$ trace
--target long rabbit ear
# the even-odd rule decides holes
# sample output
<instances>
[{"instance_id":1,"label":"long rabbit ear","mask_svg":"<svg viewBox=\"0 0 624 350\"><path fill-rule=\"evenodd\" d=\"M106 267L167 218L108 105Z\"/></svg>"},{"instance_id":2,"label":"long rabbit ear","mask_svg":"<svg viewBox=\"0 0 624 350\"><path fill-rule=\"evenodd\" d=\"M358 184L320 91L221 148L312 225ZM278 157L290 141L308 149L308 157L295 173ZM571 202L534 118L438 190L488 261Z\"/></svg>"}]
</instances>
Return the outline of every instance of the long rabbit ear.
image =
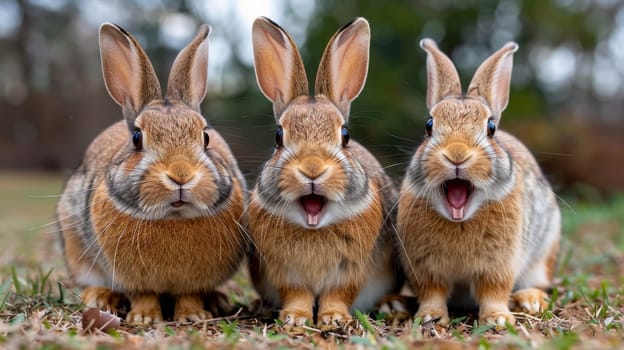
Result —
<instances>
[{"instance_id":1,"label":"long rabbit ear","mask_svg":"<svg viewBox=\"0 0 624 350\"><path fill-rule=\"evenodd\" d=\"M275 116L277 121L290 101L299 96L308 95L309 91L308 81L300 54L291 37L278 25L266 17L259 17L253 22L252 36L254 55L254 63L257 81L262 92L273 103Z\"/></svg>"},{"instance_id":2,"label":"long rabbit ear","mask_svg":"<svg viewBox=\"0 0 624 350\"><path fill-rule=\"evenodd\" d=\"M198 32L194 39L178 54L174 62L168 79L166 96L177 99L182 101L198 112L200 111L200 105L206 94L207 90L209 44L208 37L211 31L211 27L205 24L200 27Z\"/></svg>"},{"instance_id":3,"label":"long rabbit ear","mask_svg":"<svg viewBox=\"0 0 624 350\"><path fill-rule=\"evenodd\" d=\"M426 100L428 109L430 109L441 100L449 96L458 97L462 96L460 79L456 69L451 60L440 50L435 42L432 39L426 38L420 41L420 46L427 54L426 67L427 65L427 96Z\"/></svg>"},{"instance_id":4,"label":"long rabbit ear","mask_svg":"<svg viewBox=\"0 0 624 350\"><path fill-rule=\"evenodd\" d=\"M152 65L144 51L134 37L119 26L109 23L105 23L100 26L99 39L103 75L106 87L113 100L122 107L124 116L130 128L134 129L134 119L143 106L152 100L162 98L161 88Z\"/></svg>"},{"instance_id":5,"label":"long rabbit ear","mask_svg":"<svg viewBox=\"0 0 624 350\"><path fill-rule=\"evenodd\" d=\"M473 97L480 97L485 99L489 105L496 122L500 119L500 115L507 105L509 100L510 85L513 62L513 53L518 50L518 45L514 42L509 42L483 62L477 70L469 86L467 95Z\"/></svg>"},{"instance_id":6,"label":"long rabbit ear","mask_svg":"<svg viewBox=\"0 0 624 350\"><path fill-rule=\"evenodd\" d=\"M345 118L348 118L351 103L360 93L364 86L368 70L370 38L370 28L368 22L363 18L359 17L338 30L330 40L325 50L316 76L315 89L315 94L323 94L330 98L339 109Z\"/></svg>"}]
</instances>

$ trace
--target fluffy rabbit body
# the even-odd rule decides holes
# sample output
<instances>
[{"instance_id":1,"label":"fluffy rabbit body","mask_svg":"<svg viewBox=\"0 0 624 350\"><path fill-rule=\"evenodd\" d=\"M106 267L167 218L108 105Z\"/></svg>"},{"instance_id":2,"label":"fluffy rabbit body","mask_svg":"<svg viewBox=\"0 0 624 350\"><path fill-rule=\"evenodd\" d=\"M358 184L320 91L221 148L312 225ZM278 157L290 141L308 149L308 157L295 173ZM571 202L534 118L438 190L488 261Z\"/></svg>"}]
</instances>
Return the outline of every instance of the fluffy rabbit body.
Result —
<instances>
[{"instance_id":1,"label":"fluffy rabbit body","mask_svg":"<svg viewBox=\"0 0 624 350\"><path fill-rule=\"evenodd\" d=\"M385 221L396 198L396 190L378 162L364 147L349 138L347 123L351 101L361 92L367 75L370 32L366 19L358 18L341 29L333 36L326 48L317 73L314 96L309 95L307 78L299 52L290 36L276 24L265 18L259 18L254 22L253 35L256 75L261 90L273 104L277 125L276 148L272 157L264 166L252 194L248 214L248 228L253 240L253 251L250 256L250 269L255 286L265 303L281 309L279 318L290 326L299 326L313 320L313 305L318 304L317 323L322 325L339 324L351 319L350 308L367 311L384 295L398 286L392 252L393 238Z\"/></svg>"},{"instance_id":2,"label":"fluffy rabbit body","mask_svg":"<svg viewBox=\"0 0 624 350\"><path fill-rule=\"evenodd\" d=\"M413 156L402 185L398 209L397 229L404 248L401 259L409 283L420 303L416 316L426 320L437 319L440 324L448 324L447 302L468 308L470 304L479 304L479 321L500 324L515 322L509 308L510 295L513 305L528 313L536 313L547 307L545 289L551 285L560 235L560 213L556 198L529 150L515 137L497 129L502 112L508 104L513 54L517 49L516 43L508 43L486 60L476 72L465 95L461 91L459 76L450 59L441 52L431 39L423 39L420 46L427 52L428 91L427 104L430 114L426 127L428 134Z\"/></svg>"},{"instance_id":3,"label":"fluffy rabbit body","mask_svg":"<svg viewBox=\"0 0 624 350\"><path fill-rule=\"evenodd\" d=\"M168 82L168 89L164 98L152 65L136 39L120 27L104 23L100 29L100 45L104 78L109 94L122 107L124 119L103 131L89 146L79 167L68 180L57 209L66 263L73 279L85 288L82 295L85 304L115 310L121 294L129 298L132 307L126 319L132 322L147 323L163 319L157 295L168 294L175 298L174 319L179 320L193 320L211 317L204 307L202 298L231 276L239 266L245 254L245 241L238 222L245 208L245 182L225 141L207 122L200 112L200 104L206 94L209 26L203 25L192 42L180 52L173 65Z\"/></svg>"}]
</instances>

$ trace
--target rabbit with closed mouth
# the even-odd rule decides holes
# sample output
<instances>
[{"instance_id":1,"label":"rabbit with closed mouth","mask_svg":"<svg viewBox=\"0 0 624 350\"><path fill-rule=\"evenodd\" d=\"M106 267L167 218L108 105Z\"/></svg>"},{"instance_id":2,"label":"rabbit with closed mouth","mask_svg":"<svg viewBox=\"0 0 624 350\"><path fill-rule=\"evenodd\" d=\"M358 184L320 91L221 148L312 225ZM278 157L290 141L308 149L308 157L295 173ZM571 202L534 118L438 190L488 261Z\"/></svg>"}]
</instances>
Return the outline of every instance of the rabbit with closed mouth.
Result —
<instances>
[{"instance_id":1,"label":"rabbit with closed mouth","mask_svg":"<svg viewBox=\"0 0 624 350\"><path fill-rule=\"evenodd\" d=\"M210 126L199 109L207 88L209 26L203 25L194 39L179 53L172 67L164 98L153 67L141 46L133 36L117 25L106 23L100 27L99 38L104 79L109 94L122 108L124 119L112 125L97 136L87 149L81 164L68 180L57 208L64 255L70 274L77 283L85 288L81 296L87 305L115 310L122 295L129 298L131 308L126 320L131 322L148 323L163 320L158 295L165 294L175 297L174 318L179 321L204 319L212 317L204 307L204 297L231 276L240 265L246 250L246 242L238 224L245 207L245 181L225 140Z\"/></svg>"}]
</instances>

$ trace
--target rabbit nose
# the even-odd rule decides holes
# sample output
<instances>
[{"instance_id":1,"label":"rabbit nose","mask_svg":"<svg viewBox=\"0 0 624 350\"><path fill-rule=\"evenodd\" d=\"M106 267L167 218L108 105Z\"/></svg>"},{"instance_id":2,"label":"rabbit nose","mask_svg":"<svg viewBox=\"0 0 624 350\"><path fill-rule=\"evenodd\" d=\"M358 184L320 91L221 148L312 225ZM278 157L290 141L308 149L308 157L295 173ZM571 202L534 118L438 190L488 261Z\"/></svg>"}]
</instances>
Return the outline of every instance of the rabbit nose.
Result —
<instances>
[{"instance_id":1,"label":"rabbit nose","mask_svg":"<svg viewBox=\"0 0 624 350\"><path fill-rule=\"evenodd\" d=\"M457 166L462 164L468 161L472 156L472 155L468 146L462 143L456 143L449 144L442 152L442 154L446 160L453 164Z\"/></svg>"},{"instance_id":2,"label":"rabbit nose","mask_svg":"<svg viewBox=\"0 0 624 350\"><path fill-rule=\"evenodd\" d=\"M312 180L316 179L322 175L327 171L328 167L322 160L321 158L312 156L313 157L308 157L303 160L297 170L306 177Z\"/></svg>"},{"instance_id":3,"label":"rabbit nose","mask_svg":"<svg viewBox=\"0 0 624 350\"><path fill-rule=\"evenodd\" d=\"M192 167L186 162L178 161L171 164L168 168L166 174L169 179L177 184L181 186L191 181L194 176L194 171Z\"/></svg>"}]
</instances>

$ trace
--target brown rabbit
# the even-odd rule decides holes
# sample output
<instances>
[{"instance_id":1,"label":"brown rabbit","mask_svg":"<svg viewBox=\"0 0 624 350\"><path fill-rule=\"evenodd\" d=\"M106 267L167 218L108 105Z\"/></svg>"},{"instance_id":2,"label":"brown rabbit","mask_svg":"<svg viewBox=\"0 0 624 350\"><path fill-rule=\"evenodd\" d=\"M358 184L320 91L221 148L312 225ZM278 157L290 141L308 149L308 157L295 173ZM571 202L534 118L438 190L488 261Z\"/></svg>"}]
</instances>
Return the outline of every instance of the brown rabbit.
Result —
<instances>
[{"instance_id":1,"label":"brown rabbit","mask_svg":"<svg viewBox=\"0 0 624 350\"><path fill-rule=\"evenodd\" d=\"M106 23L100 27L100 46L104 79L109 94L122 108L125 121L115 123L96 137L87 150L81 165L68 180L57 209L66 263L73 278L78 284L85 287L82 296L86 305L115 310L121 294L127 296L132 304L127 320L131 322L146 323L163 320L158 297L161 293L175 297L174 319L179 320L196 320L212 317L204 308L202 297L212 291L234 273L244 257L246 246L238 222L245 208L245 183L227 144L200 113L200 104L206 93L207 83L209 26L203 25L191 43L179 53L173 65L164 99L152 65L136 39L119 26Z\"/></svg>"},{"instance_id":2,"label":"brown rabbit","mask_svg":"<svg viewBox=\"0 0 624 350\"><path fill-rule=\"evenodd\" d=\"M289 326L299 326L313 321L313 306L318 302L317 322L322 325L335 325L351 320L350 309L370 310L383 295L398 288L398 280L392 254L392 235L388 229L389 211L396 198L396 190L378 162L364 147L350 139L347 125L351 101L358 96L364 85L368 67L370 31L367 20L358 18L345 26L332 37L323 55L317 75L314 95L310 97L305 70L297 47L285 31L267 18L257 18L253 25L253 40L256 75L260 89L273 104L277 126L276 147L272 157L264 166L252 193L248 214L248 226L255 250L250 256L250 268L255 286L265 303L281 310L279 318Z\"/></svg>"},{"instance_id":3,"label":"brown rabbit","mask_svg":"<svg viewBox=\"0 0 624 350\"><path fill-rule=\"evenodd\" d=\"M486 60L475 73L466 95L462 94L458 73L449 58L443 54L431 39L423 39L420 44L427 53L428 90L427 101L430 116L426 124L426 137L413 156L402 185L398 211L398 232L405 249L401 259L410 285L420 302L416 316L428 320L438 318L440 324L448 324L447 301L463 306L478 303L480 321L502 325L515 320L508 307L509 298L524 312L535 313L547 307L545 289L551 285L560 236L560 211L554 194L529 150L517 138L497 129L503 111L508 104L513 54L519 47L514 43L508 43Z\"/></svg>"}]
</instances>

